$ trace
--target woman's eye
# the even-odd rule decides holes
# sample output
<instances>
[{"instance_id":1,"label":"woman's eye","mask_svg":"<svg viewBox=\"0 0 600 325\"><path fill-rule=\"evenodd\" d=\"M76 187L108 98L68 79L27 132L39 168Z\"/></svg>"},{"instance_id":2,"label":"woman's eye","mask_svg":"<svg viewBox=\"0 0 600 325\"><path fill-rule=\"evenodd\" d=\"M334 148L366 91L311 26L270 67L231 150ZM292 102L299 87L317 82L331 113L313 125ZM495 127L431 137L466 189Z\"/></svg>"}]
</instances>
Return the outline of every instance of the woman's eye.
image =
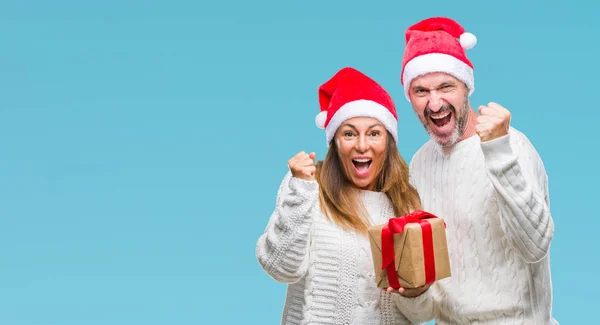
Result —
<instances>
[{"instance_id":1,"label":"woman's eye","mask_svg":"<svg viewBox=\"0 0 600 325\"><path fill-rule=\"evenodd\" d=\"M350 137L354 134L351 132L346 132L345 131L344 136L349 137Z\"/></svg>"},{"instance_id":2,"label":"woman's eye","mask_svg":"<svg viewBox=\"0 0 600 325\"><path fill-rule=\"evenodd\" d=\"M378 136L379 135L379 131L373 131L369 134L372 136Z\"/></svg>"}]
</instances>

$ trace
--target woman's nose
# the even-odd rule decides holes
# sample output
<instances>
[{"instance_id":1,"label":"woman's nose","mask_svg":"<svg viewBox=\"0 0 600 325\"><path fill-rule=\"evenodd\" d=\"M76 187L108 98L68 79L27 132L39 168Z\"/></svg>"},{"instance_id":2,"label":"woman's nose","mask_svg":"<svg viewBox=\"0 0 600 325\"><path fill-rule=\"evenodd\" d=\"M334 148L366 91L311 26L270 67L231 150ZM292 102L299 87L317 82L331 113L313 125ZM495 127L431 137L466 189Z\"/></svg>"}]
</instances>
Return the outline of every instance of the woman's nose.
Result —
<instances>
[{"instance_id":1,"label":"woman's nose","mask_svg":"<svg viewBox=\"0 0 600 325\"><path fill-rule=\"evenodd\" d=\"M358 139L356 147L356 150L359 152L366 152L368 149L368 145L367 141L366 136L360 136Z\"/></svg>"}]
</instances>

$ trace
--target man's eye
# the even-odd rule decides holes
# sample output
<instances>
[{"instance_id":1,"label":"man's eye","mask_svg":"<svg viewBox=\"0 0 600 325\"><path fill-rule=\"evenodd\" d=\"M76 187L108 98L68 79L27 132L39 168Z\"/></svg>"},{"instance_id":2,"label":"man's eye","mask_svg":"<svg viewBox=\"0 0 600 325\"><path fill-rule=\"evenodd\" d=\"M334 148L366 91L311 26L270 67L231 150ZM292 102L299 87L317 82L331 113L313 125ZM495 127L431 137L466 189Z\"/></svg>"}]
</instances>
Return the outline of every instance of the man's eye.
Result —
<instances>
[{"instance_id":1,"label":"man's eye","mask_svg":"<svg viewBox=\"0 0 600 325\"><path fill-rule=\"evenodd\" d=\"M414 92L416 96L422 96L426 95L427 91L424 89L416 89Z\"/></svg>"}]
</instances>

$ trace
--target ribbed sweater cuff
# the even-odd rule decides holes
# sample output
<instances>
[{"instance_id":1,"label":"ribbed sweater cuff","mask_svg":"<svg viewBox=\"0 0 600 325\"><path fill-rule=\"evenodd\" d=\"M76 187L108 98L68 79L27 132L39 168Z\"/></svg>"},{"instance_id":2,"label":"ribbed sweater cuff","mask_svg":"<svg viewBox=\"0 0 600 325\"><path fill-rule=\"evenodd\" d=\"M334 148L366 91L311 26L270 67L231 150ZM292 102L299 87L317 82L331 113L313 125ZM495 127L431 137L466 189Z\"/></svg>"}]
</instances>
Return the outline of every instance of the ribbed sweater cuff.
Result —
<instances>
[{"instance_id":1,"label":"ribbed sweater cuff","mask_svg":"<svg viewBox=\"0 0 600 325\"><path fill-rule=\"evenodd\" d=\"M292 177L289 183L290 189L305 198L310 198L318 188L318 184L316 180L309 181L294 177Z\"/></svg>"},{"instance_id":2,"label":"ribbed sweater cuff","mask_svg":"<svg viewBox=\"0 0 600 325\"><path fill-rule=\"evenodd\" d=\"M484 142L481 142L481 146L484 156L486 165L491 171L496 173L504 171L510 167L515 162L517 157L513 153L510 143L510 135L508 134L499 138Z\"/></svg>"},{"instance_id":3,"label":"ribbed sweater cuff","mask_svg":"<svg viewBox=\"0 0 600 325\"><path fill-rule=\"evenodd\" d=\"M432 297L430 292L431 288L420 295L412 298L402 296L396 293L394 296L397 305L402 313L414 322L421 322L430 320L433 318L432 309Z\"/></svg>"}]
</instances>

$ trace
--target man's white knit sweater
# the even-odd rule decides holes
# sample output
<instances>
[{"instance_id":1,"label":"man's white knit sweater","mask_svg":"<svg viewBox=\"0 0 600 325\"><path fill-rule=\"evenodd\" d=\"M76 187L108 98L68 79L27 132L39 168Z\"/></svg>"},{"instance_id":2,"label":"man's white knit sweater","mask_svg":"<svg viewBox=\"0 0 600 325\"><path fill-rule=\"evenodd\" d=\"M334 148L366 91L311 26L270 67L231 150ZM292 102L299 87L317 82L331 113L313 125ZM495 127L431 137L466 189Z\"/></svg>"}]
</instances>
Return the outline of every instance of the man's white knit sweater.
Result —
<instances>
[{"instance_id":1,"label":"man's white knit sweater","mask_svg":"<svg viewBox=\"0 0 600 325\"><path fill-rule=\"evenodd\" d=\"M293 177L289 171L280 186L277 197L276 206L263 235L259 238L256 248L257 259L267 274L277 281L289 284L281 324L340 324L373 325L410 324L399 312L395 305L391 294L377 288L374 276L374 271L369 241L366 235L358 235L354 232L349 232L328 221L321 212L318 200L318 185L316 181L306 181ZM384 193L362 191L360 197L374 224L382 224L393 216L393 208Z\"/></svg>"},{"instance_id":2,"label":"man's white knit sweater","mask_svg":"<svg viewBox=\"0 0 600 325\"><path fill-rule=\"evenodd\" d=\"M412 299L395 296L399 307L413 322L426 321L434 317L439 325L450 324L511 324L544 325L557 324L552 315L552 289L549 258L549 249L554 230L554 225L549 209L549 197L546 173L541 158L524 134L511 127L508 135L482 144L477 134L458 143L449 154L444 154L440 146L430 140L415 154L410 164L411 181L419 193L425 210L445 219L447 226L446 230L452 277L438 281L422 296Z\"/></svg>"}]
</instances>

